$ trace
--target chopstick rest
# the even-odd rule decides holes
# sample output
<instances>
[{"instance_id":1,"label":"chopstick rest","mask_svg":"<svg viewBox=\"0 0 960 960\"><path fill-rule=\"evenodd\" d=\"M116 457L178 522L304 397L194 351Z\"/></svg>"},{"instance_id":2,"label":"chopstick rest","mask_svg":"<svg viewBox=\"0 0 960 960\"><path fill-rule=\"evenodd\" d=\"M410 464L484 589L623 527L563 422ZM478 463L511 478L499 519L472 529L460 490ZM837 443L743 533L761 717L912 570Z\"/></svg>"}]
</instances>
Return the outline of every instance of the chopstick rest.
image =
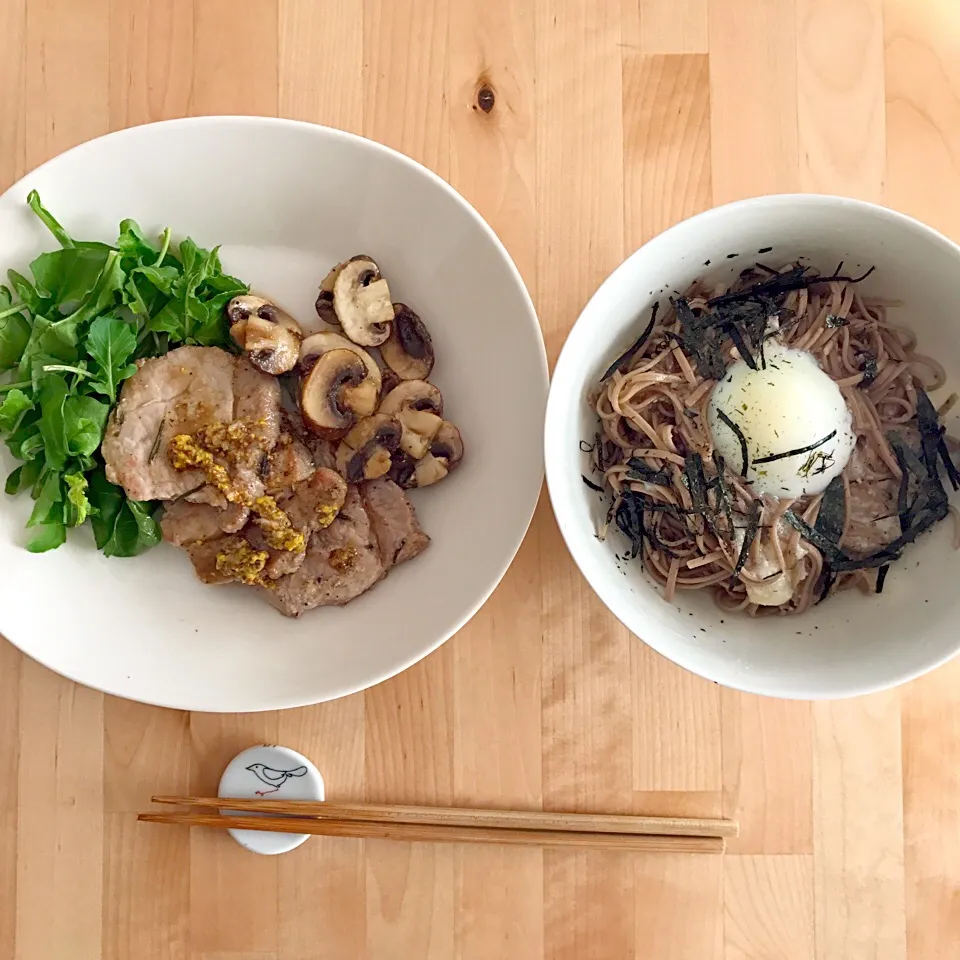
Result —
<instances>
[{"instance_id":1,"label":"chopstick rest","mask_svg":"<svg viewBox=\"0 0 960 960\"><path fill-rule=\"evenodd\" d=\"M319 770L307 757L290 748L278 745L256 745L241 752L226 767L221 777L217 796L226 800L230 798L324 801L325 796L324 781ZM292 851L309 838L310 834L269 832L230 828L227 832L241 845L255 854L274 855ZM226 815L240 812L225 806L220 812ZM250 816L265 816L252 812Z\"/></svg>"}]
</instances>

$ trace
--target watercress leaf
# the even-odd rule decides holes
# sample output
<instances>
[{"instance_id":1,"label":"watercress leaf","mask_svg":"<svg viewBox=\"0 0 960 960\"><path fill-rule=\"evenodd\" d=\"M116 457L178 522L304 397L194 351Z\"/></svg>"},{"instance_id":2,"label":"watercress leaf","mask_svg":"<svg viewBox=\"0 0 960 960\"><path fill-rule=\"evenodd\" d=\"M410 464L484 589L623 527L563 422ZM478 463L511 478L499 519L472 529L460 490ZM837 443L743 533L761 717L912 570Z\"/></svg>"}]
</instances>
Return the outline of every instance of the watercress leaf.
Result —
<instances>
[{"instance_id":1,"label":"watercress leaf","mask_svg":"<svg viewBox=\"0 0 960 960\"><path fill-rule=\"evenodd\" d=\"M0 434L11 433L16 427L23 413L33 408L33 401L24 391L15 388L4 394L0 394Z\"/></svg>"},{"instance_id":2,"label":"watercress leaf","mask_svg":"<svg viewBox=\"0 0 960 960\"><path fill-rule=\"evenodd\" d=\"M64 475L64 482L66 486L67 500L67 518L68 525L74 527L82 525L90 514L92 508L86 494L88 483L82 473L69 473Z\"/></svg>"},{"instance_id":3,"label":"watercress leaf","mask_svg":"<svg viewBox=\"0 0 960 960\"><path fill-rule=\"evenodd\" d=\"M66 398L63 405L64 433L67 453L74 456L92 456L101 445L109 409L109 405L91 396L80 396L74 395Z\"/></svg>"},{"instance_id":4,"label":"watercress leaf","mask_svg":"<svg viewBox=\"0 0 960 960\"><path fill-rule=\"evenodd\" d=\"M61 521L54 520L38 527L25 548L32 553L43 553L61 547L66 541L66 525Z\"/></svg>"},{"instance_id":5,"label":"watercress leaf","mask_svg":"<svg viewBox=\"0 0 960 960\"><path fill-rule=\"evenodd\" d=\"M67 248L75 246L74 241L63 227L43 205L37 191L33 190L28 194L27 203L33 211L63 247Z\"/></svg>"},{"instance_id":6,"label":"watercress leaf","mask_svg":"<svg viewBox=\"0 0 960 960\"><path fill-rule=\"evenodd\" d=\"M42 437L48 467L54 471L63 470L67 456L67 440L65 426L64 408L69 392L68 384L62 376L56 373L50 373L43 377L39 385L38 398L42 416L39 422L39 430Z\"/></svg>"},{"instance_id":7,"label":"watercress leaf","mask_svg":"<svg viewBox=\"0 0 960 960\"><path fill-rule=\"evenodd\" d=\"M132 325L116 316L104 315L94 320L89 329L85 342L85 349L96 365L94 371L97 379L91 382L89 386L115 401L119 383L136 373L136 366L129 362L137 346L137 338Z\"/></svg>"}]
</instances>

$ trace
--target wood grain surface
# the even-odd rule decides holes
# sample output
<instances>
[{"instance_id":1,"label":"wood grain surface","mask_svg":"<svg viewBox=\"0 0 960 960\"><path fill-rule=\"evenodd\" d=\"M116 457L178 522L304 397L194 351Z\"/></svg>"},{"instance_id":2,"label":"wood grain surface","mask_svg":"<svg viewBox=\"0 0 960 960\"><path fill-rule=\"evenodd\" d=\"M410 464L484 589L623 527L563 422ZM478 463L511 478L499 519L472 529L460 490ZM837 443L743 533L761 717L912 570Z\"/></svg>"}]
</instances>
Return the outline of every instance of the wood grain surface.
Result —
<instances>
[{"instance_id":1,"label":"wood grain surface","mask_svg":"<svg viewBox=\"0 0 960 960\"><path fill-rule=\"evenodd\" d=\"M349 960L652 959L659 960L954 960L960 946L960 661L899 691L846 703L780 703L719 689L654 655L608 614L573 567L544 498L518 559L491 601L459 635L407 673L363 694L312 708L250 716L187 715L117 700L63 681L0 641L0 958L16 960ZM186 115L255 112L341 126L401 149L448 179L482 212L508 246L536 300L551 362L587 297L625 254L680 218L722 201L773 191L830 191L885 202L960 238L960 4L952 0L86 0L0 0L0 188L67 147L126 125ZM209 793L232 755L257 741L287 743L314 758L336 800L736 817L743 829L725 857L524 849L321 838L277 859L253 857L220 833L134 823L151 793Z\"/></svg>"}]
</instances>

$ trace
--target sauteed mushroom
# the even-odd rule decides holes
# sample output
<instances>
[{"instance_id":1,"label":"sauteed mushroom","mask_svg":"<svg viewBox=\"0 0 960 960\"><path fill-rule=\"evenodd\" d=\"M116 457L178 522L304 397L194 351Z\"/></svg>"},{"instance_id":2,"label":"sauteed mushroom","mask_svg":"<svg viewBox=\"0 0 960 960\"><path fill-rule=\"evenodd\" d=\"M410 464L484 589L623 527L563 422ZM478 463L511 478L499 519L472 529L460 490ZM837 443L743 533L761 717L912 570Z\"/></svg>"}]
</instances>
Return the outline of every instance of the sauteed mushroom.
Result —
<instances>
[{"instance_id":1,"label":"sauteed mushroom","mask_svg":"<svg viewBox=\"0 0 960 960\"><path fill-rule=\"evenodd\" d=\"M298 361L302 334L300 326L290 315L265 299L251 295L242 295L232 299L227 307L227 315L231 325L230 330L232 338L245 352L251 363L263 372L277 376L292 370Z\"/></svg>"}]
</instances>

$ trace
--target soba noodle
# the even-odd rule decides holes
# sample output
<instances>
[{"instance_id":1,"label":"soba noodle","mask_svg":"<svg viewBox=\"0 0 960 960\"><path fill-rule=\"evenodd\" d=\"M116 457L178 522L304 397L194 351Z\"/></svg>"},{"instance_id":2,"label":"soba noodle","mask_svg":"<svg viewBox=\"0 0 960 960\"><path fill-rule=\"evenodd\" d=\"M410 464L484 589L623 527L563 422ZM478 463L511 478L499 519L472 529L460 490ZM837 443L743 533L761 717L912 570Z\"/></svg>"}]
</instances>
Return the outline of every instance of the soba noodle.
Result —
<instances>
[{"instance_id":1,"label":"soba noodle","mask_svg":"<svg viewBox=\"0 0 960 960\"><path fill-rule=\"evenodd\" d=\"M662 311L641 349L605 379L594 403L602 428L593 449L594 464L613 497L612 518L628 490L644 495L640 559L671 600L677 590L712 589L721 608L756 613L801 613L828 593L856 587L870 593L882 585L885 565L830 573L822 551L783 518L789 512L811 528L817 520L824 494L789 500L754 494L749 481L727 465L719 483L707 413L715 380L703 378L681 345L683 331L676 309ZM858 442L841 476L845 507L838 545L846 557L867 557L895 541L903 530L897 504L902 475L901 462L887 435L894 429L916 450L922 443L917 425L918 386L927 392L945 385L945 370L935 359L918 353L913 333L888 321L885 304L862 299L855 282L837 279L782 293L770 327L786 346L809 351L840 389L851 412ZM693 452L700 454L719 518L718 486L728 490L725 506L729 523L712 521L694 501L686 465ZM748 588L777 578L788 578L789 601L773 605L753 603ZM724 288L706 290L692 289L684 299L696 316L711 308L707 301L726 292ZM741 290L775 273L759 267L744 274L733 290ZM731 340L726 338L721 347L726 366L742 358ZM751 513L760 513L753 541L740 556Z\"/></svg>"}]
</instances>

